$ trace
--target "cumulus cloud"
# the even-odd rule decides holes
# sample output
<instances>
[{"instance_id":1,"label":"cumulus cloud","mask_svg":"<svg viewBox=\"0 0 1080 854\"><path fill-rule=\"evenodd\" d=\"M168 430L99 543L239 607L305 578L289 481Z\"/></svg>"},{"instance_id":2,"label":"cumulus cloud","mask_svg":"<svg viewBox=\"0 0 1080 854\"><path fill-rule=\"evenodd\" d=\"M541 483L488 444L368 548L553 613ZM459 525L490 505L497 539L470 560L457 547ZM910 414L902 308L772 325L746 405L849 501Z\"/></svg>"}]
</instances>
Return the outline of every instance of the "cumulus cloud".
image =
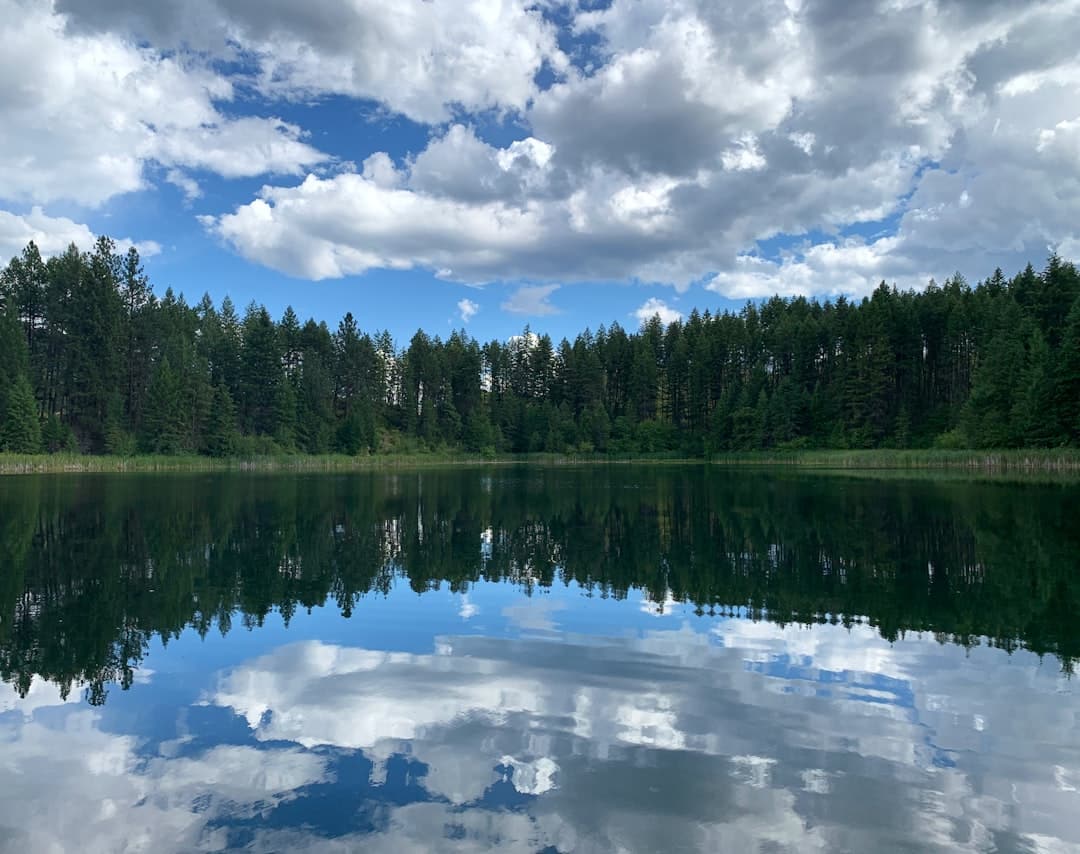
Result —
<instances>
[{"instance_id":1,"label":"cumulus cloud","mask_svg":"<svg viewBox=\"0 0 1080 854\"><path fill-rule=\"evenodd\" d=\"M514 141L504 148L495 148L478 138L474 128L455 123L443 135L433 138L428 145L409 165L408 185L417 192L468 202L482 202L498 199L523 203L534 193L543 191L548 179L547 168L554 153L552 146L532 137Z\"/></svg>"},{"instance_id":2,"label":"cumulus cloud","mask_svg":"<svg viewBox=\"0 0 1080 854\"><path fill-rule=\"evenodd\" d=\"M94 31L117 27L168 47L192 45L217 57L232 58L238 50L258 66L254 83L266 96L300 98L333 94L374 100L415 120L436 123L449 119L456 110L523 109L537 92L535 79L543 64L558 70L566 66L554 26L546 20L537 4L516 0L476 0L467 4L410 0L388 7L379 0L320 0L301 9L288 0L159 0L151 5L133 0L58 0L59 7L72 16L78 28Z\"/></svg>"},{"instance_id":3,"label":"cumulus cloud","mask_svg":"<svg viewBox=\"0 0 1080 854\"><path fill-rule=\"evenodd\" d=\"M885 280L906 287L918 287L929 280L931 273L914 270L894 253L900 241L895 237L884 237L870 243L856 239L836 243L828 242L810 246L797 255L792 253L775 262L755 256L739 256L732 270L717 274L706 284L707 288L731 299L747 299L767 293L785 296L807 296L814 293L832 295L866 292L876 283Z\"/></svg>"},{"instance_id":4,"label":"cumulus cloud","mask_svg":"<svg viewBox=\"0 0 1080 854\"><path fill-rule=\"evenodd\" d=\"M21 252L30 241L34 241L43 256L55 255L65 251L71 243L84 250L90 249L97 237L88 226L64 217L51 217L45 214L41 207L35 206L27 215L17 215L0 209L0 264ZM116 242L119 252L125 252L133 245L144 258L161 253L161 246L153 241L133 241L119 238Z\"/></svg>"},{"instance_id":5,"label":"cumulus cloud","mask_svg":"<svg viewBox=\"0 0 1080 854\"><path fill-rule=\"evenodd\" d=\"M632 313L642 325L650 320L657 315L663 324L667 325L683 318L683 313L668 305L663 299L651 297Z\"/></svg>"},{"instance_id":6,"label":"cumulus cloud","mask_svg":"<svg viewBox=\"0 0 1080 854\"><path fill-rule=\"evenodd\" d=\"M598 39L593 67L565 66L553 85L534 94L522 114L531 135L502 147L482 140L469 124L453 124L399 169L383 169L383 179L341 176L304 189L267 188L257 200L217 219L216 231L247 257L300 276L339 276L376 267L422 266L464 281L631 279L684 286L711 271L714 291L741 298L777 293L866 293L882 279L918 286L961 268L976 277L999 264L1008 268L1078 239L1075 212L1080 204L1080 76L1065 33L1080 34L1080 4L1072 0L983 6L977 16L961 2L867 3L856 8L831 2L746 4L700 0L616 2L601 10L577 11L571 31ZM764 262L753 253L759 240L815 231L836 235L812 245L794 245L782 259ZM855 225L881 223L887 233L870 238L843 234Z\"/></svg>"},{"instance_id":7,"label":"cumulus cloud","mask_svg":"<svg viewBox=\"0 0 1080 854\"><path fill-rule=\"evenodd\" d=\"M234 82L186 54L169 54L140 45L116 32L72 33L50 0L0 0L0 42L6 46L0 58L0 76L6 82L0 95L0 122L6 129L0 137L0 198L41 203L64 200L96 206L115 196L148 186L148 167L156 163L168 169L171 181L192 190L186 170L205 170L231 177L247 177L268 173L298 173L327 159L304 140L300 128L273 118L229 117L217 106L235 99Z\"/></svg>"},{"instance_id":8,"label":"cumulus cloud","mask_svg":"<svg viewBox=\"0 0 1080 854\"><path fill-rule=\"evenodd\" d=\"M458 301L457 306L462 322L466 324L479 312L480 308L479 304L474 301L467 298L464 298Z\"/></svg>"},{"instance_id":9,"label":"cumulus cloud","mask_svg":"<svg viewBox=\"0 0 1080 854\"><path fill-rule=\"evenodd\" d=\"M442 271L450 278L460 266L474 272L497 269L500 262L538 242L538 213L497 202L473 205L394 188L362 174L347 173L325 179L310 175L297 187L265 187L259 199L219 218L206 220L208 226L246 257L293 275L317 280L359 273L375 267L403 270L419 265Z\"/></svg>"},{"instance_id":10,"label":"cumulus cloud","mask_svg":"<svg viewBox=\"0 0 1080 854\"><path fill-rule=\"evenodd\" d=\"M247 201L205 220L212 232L247 259L304 279L336 278L376 269L424 268L457 282L555 282L630 280L686 286L709 275L718 293L744 299L776 293L865 294L882 279L918 286L959 269L974 277L1080 243L1080 66L1074 56L1080 21L1079 0L971 3L966 0L872 0L866 3L710 0L617 0L600 9L575 3L555 17L547 4L482 0L464 5L410 0L390 12L376 0L297 7L282 0L167 0L153 5L126 0L1 0L0 36L15 48L0 58L0 71L13 83L0 94L0 120L19 131L0 138L0 185L11 197L35 203L64 198L91 204L145 186L154 163L192 200L201 170L232 177L277 173L306 177L300 182L276 180ZM234 117L222 111L240 93L291 99L339 95L366 99L431 126L431 138L418 152L377 151L355 172L329 175L304 129L272 115ZM513 116L519 139L484 138L487 115ZM758 244L777 237L788 249L761 259Z\"/></svg>"},{"instance_id":11,"label":"cumulus cloud","mask_svg":"<svg viewBox=\"0 0 1080 854\"><path fill-rule=\"evenodd\" d=\"M501 304L501 308L509 313L533 316L545 316L559 313L559 309L549 301L550 297L560 286L556 284L548 285L521 286L505 301Z\"/></svg>"}]
</instances>

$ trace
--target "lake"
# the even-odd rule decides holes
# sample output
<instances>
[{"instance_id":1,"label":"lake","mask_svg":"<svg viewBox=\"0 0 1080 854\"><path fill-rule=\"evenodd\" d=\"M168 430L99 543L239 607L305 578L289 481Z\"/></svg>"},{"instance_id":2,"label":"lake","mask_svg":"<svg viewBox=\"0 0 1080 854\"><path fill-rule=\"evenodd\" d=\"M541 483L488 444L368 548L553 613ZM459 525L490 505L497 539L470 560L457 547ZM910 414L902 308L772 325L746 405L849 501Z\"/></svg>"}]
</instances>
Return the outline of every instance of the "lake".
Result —
<instances>
[{"instance_id":1,"label":"lake","mask_svg":"<svg viewBox=\"0 0 1080 854\"><path fill-rule=\"evenodd\" d=\"M1072 673L1080 651L1080 488L1075 484L734 471L675 466L518 467L347 475L21 476L0 481L0 851L213 851L517 852L1080 851L1080 690Z\"/></svg>"}]
</instances>

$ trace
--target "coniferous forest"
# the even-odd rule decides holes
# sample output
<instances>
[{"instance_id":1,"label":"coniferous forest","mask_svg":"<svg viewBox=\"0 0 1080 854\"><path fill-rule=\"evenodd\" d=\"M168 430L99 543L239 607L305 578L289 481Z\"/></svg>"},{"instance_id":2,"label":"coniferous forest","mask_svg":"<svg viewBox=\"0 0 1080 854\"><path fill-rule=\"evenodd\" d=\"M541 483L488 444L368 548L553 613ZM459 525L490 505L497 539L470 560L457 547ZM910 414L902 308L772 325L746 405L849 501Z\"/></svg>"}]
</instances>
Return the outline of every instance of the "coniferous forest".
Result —
<instances>
[{"instance_id":1,"label":"coniferous forest","mask_svg":"<svg viewBox=\"0 0 1080 854\"><path fill-rule=\"evenodd\" d=\"M206 295L194 306L170 290L156 295L134 248L121 255L109 238L100 238L90 253L74 247L45 261L33 242L0 273L0 450L17 453L57 452L235 455L297 452L358 454L431 449L463 450L483 454L531 452L700 455L742 450L817 448L1002 448L1080 446L1080 274L1073 264L1052 255L1041 272L1030 266L1010 279L999 270L973 287L959 275L915 293L880 285L868 299L824 301L774 298L733 313L697 313L665 327L657 317L632 332L614 324L557 343L528 329L508 342L478 342L462 330L443 340L419 331L407 342L395 342L387 332L364 332L350 313L336 327L299 317L290 307L278 320L254 302L241 311L227 298L218 306Z\"/></svg>"}]
</instances>

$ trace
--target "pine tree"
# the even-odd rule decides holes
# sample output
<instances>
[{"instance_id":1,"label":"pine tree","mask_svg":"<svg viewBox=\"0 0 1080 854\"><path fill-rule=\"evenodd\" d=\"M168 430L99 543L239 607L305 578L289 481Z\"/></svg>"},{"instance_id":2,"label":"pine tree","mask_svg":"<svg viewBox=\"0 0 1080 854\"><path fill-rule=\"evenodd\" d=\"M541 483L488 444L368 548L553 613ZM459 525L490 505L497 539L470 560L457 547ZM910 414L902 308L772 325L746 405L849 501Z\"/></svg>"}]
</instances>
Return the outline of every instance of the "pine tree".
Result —
<instances>
[{"instance_id":1,"label":"pine tree","mask_svg":"<svg viewBox=\"0 0 1080 854\"><path fill-rule=\"evenodd\" d=\"M294 450L296 442L297 416L297 395L293 380L289 377L284 377L278 384L274 405L275 429L274 438L278 445L287 450Z\"/></svg>"},{"instance_id":2,"label":"pine tree","mask_svg":"<svg viewBox=\"0 0 1080 854\"><path fill-rule=\"evenodd\" d=\"M374 446L375 440L375 429L373 408L367 400L361 399L356 401L340 425L338 432L337 443L339 451L350 456L354 456L366 451Z\"/></svg>"},{"instance_id":3,"label":"pine tree","mask_svg":"<svg viewBox=\"0 0 1080 854\"><path fill-rule=\"evenodd\" d=\"M234 453L237 439L234 403L224 382L220 382L214 390L212 405L208 416L203 443L203 452L212 457L220 458L229 456Z\"/></svg>"},{"instance_id":4,"label":"pine tree","mask_svg":"<svg viewBox=\"0 0 1080 854\"><path fill-rule=\"evenodd\" d=\"M40 453L42 449L42 438L36 403L30 383L25 374L20 374L7 390L5 395L4 419L0 433L0 448L11 453L28 454Z\"/></svg>"},{"instance_id":5,"label":"pine tree","mask_svg":"<svg viewBox=\"0 0 1080 854\"><path fill-rule=\"evenodd\" d=\"M1067 317L1061 345L1057 355L1057 366L1054 395L1055 407L1059 421L1063 428L1065 438L1075 445L1080 445L1080 297L1074 303Z\"/></svg>"},{"instance_id":6,"label":"pine tree","mask_svg":"<svg viewBox=\"0 0 1080 854\"><path fill-rule=\"evenodd\" d=\"M126 346L124 372L126 376L123 405L128 425L136 427L141 413L142 397L150 370L150 322L153 293L143 269L138 251L135 247L130 247L124 258L121 270L120 289L123 305L123 323Z\"/></svg>"},{"instance_id":7,"label":"pine tree","mask_svg":"<svg viewBox=\"0 0 1080 854\"><path fill-rule=\"evenodd\" d=\"M971 446L979 448L1013 448L1022 442L1022 429L1015 419L1013 410L1015 402L1022 392L1025 375L1024 371L1026 359L1021 333L1022 319L1016 304L1010 304L998 323L998 328L975 372L971 392L961 417L964 432Z\"/></svg>"},{"instance_id":8,"label":"pine tree","mask_svg":"<svg viewBox=\"0 0 1080 854\"><path fill-rule=\"evenodd\" d=\"M1054 378L1052 354L1044 336L1038 328L1032 328L1028 335L1025 368L1015 395L1011 416L1014 431L1019 438L1019 443L1025 446L1036 447L1052 446L1061 443L1063 428L1053 401L1054 391Z\"/></svg>"},{"instance_id":9,"label":"pine tree","mask_svg":"<svg viewBox=\"0 0 1080 854\"><path fill-rule=\"evenodd\" d=\"M274 436L277 432L278 403L279 387L284 380L277 331L268 311L252 302L247 311L243 323L243 344L241 364L241 390L239 404L241 424L245 432L253 435Z\"/></svg>"},{"instance_id":10,"label":"pine tree","mask_svg":"<svg viewBox=\"0 0 1080 854\"><path fill-rule=\"evenodd\" d=\"M315 352L305 352L301 375L297 406L297 443L302 450L310 454L322 454L330 451L334 436L334 421L331 384L321 360Z\"/></svg>"},{"instance_id":11,"label":"pine tree","mask_svg":"<svg viewBox=\"0 0 1080 854\"><path fill-rule=\"evenodd\" d=\"M139 444L146 453L177 454L183 450L185 431L185 415L182 405L182 390L180 378L172 368L167 356L156 366L147 394Z\"/></svg>"},{"instance_id":12,"label":"pine tree","mask_svg":"<svg viewBox=\"0 0 1080 854\"><path fill-rule=\"evenodd\" d=\"M41 428L42 442L45 451L49 453L68 452L74 452L78 450L77 443L73 433L68 425L62 423L60 419L54 414L47 418Z\"/></svg>"},{"instance_id":13,"label":"pine tree","mask_svg":"<svg viewBox=\"0 0 1080 854\"><path fill-rule=\"evenodd\" d=\"M71 293L67 353L69 411L68 416L85 448L95 452L104 449L106 427L116 401L121 400L124 385L122 356L127 348L122 338L121 322L123 307L118 287L120 260L115 251L115 243L103 237L98 240L92 253L87 257L79 286Z\"/></svg>"}]
</instances>

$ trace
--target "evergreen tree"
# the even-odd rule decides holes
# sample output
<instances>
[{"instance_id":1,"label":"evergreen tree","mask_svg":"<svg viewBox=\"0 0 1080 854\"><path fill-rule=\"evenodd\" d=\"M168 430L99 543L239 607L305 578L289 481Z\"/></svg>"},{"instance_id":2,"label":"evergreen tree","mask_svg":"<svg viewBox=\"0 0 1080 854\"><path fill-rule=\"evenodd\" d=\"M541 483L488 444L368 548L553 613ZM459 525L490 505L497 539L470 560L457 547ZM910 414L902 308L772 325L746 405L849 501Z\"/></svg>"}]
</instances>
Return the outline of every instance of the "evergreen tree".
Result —
<instances>
[{"instance_id":1,"label":"evergreen tree","mask_svg":"<svg viewBox=\"0 0 1080 854\"><path fill-rule=\"evenodd\" d=\"M143 452L176 455L184 450L185 426L181 379L173 369L167 356L156 366L148 389L140 438L140 444Z\"/></svg>"},{"instance_id":2,"label":"evergreen tree","mask_svg":"<svg viewBox=\"0 0 1080 854\"><path fill-rule=\"evenodd\" d=\"M55 414L49 417L41 427L43 449L48 453L69 452L74 452L78 450L77 443L73 433L69 427L61 422Z\"/></svg>"},{"instance_id":3,"label":"evergreen tree","mask_svg":"<svg viewBox=\"0 0 1080 854\"><path fill-rule=\"evenodd\" d=\"M1033 328L1029 331L1026 352L1026 363L1019 387L1016 391L1010 416L1019 444L1031 447L1043 447L1059 444L1063 439L1063 428L1054 401L1054 378L1052 353L1040 329Z\"/></svg>"},{"instance_id":4,"label":"evergreen tree","mask_svg":"<svg viewBox=\"0 0 1080 854\"><path fill-rule=\"evenodd\" d=\"M1075 445L1080 445L1080 297L1073 304L1066 321L1061 346L1058 353L1054 397L1056 414L1062 429L1063 438Z\"/></svg>"},{"instance_id":5,"label":"evergreen tree","mask_svg":"<svg viewBox=\"0 0 1080 854\"><path fill-rule=\"evenodd\" d=\"M84 447L92 451L103 451L109 416L116 411L116 402L121 399L123 368L122 355L125 351L121 328L122 304L118 286L120 261L115 252L115 243L103 236L97 242L93 251L85 261L80 284L70 295L71 304L68 319L67 370L68 406L65 414Z\"/></svg>"},{"instance_id":6,"label":"evergreen tree","mask_svg":"<svg viewBox=\"0 0 1080 854\"><path fill-rule=\"evenodd\" d=\"M1053 446L1080 442L1080 278L1072 263L1052 255L1040 274L1031 265L1009 281L1000 270L973 288L958 274L919 293L882 285L863 301L772 298L734 311L698 313L666 326L655 316L632 333L616 324L558 342L528 328L508 341L477 342L460 330L443 340L418 331L401 351L387 332L366 335L348 313L332 334L326 323L300 320L290 307L276 324L264 307L251 303L241 322L227 296L218 309L207 295L193 308L170 290L157 300L134 249L121 256L106 237L87 254L74 247L45 261L31 243L0 274L0 415L7 425L8 395L18 381L19 417L26 426L26 380L43 445L49 450L70 449L77 438L84 451L128 453L136 438L142 450L221 453L241 437L263 437L265 446L319 453L337 449L356 454L395 443L394 437L476 452L579 451L620 454L675 450L692 455L774 447ZM235 407L233 428L228 423L222 390Z\"/></svg>"},{"instance_id":7,"label":"evergreen tree","mask_svg":"<svg viewBox=\"0 0 1080 854\"><path fill-rule=\"evenodd\" d=\"M20 373L4 394L4 419L0 429L0 449L13 453L26 454L40 453L42 449L42 439L40 425L37 415L37 407L30 383L25 374Z\"/></svg>"},{"instance_id":8,"label":"evergreen tree","mask_svg":"<svg viewBox=\"0 0 1080 854\"><path fill-rule=\"evenodd\" d=\"M219 382L213 393L213 401L208 417L202 450L209 456L219 458L228 457L234 453L237 439L237 435L234 403L224 382Z\"/></svg>"},{"instance_id":9,"label":"evergreen tree","mask_svg":"<svg viewBox=\"0 0 1080 854\"><path fill-rule=\"evenodd\" d=\"M1024 399L1033 391L1030 387L1029 353L1024 349L1024 330L1022 316L1018 306L1011 304L1006 307L999 318L996 331L988 344L976 370L969 399L964 408L961 422L966 436L971 446L981 448L1004 448L1021 446L1028 428L1028 414L1024 412Z\"/></svg>"},{"instance_id":10,"label":"evergreen tree","mask_svg":"<svg viewBox=\"0 0 1080 854\"><path fill-rule=\"evenodd\" d=\"M297 397L293 380L286 376L278 383L275 401L275 431L274 438L278 445L287 450L294 450L296 442L297 418Z\"/></svg>"},{"instance_id":11,"label":"evergreen tree","mask_svg":"<svg viewBox=\"0 0 1080 854\"><path fill-rule=\"evenodd\" d=\"M133 427L137 426L141 413L142 395L149 377L150 367L152 329L151 329L153 293L143 269L137 248L131 246L124 258L121 271L120 288L123 305L123 323L126 346L124 373L126 377L123 402L127 423Z\"/></svg>"},{"instance_id":12,"label":"evergreen tree","mask_svg":"<svg viewBox=\"0 0 1080 854\"><path fill-rule=\"evenodd\" d=\"M245 433L252 435L273 436L278 432L279 401L279 387L283 379L281 355L276 327L265 308L252 303L248 308L243 322L242 333L243 346L240 367L241 382L239 404L241 425Z\"/></svg>"},{"instance_id":13,"label":"evergreen tree","mask_svg":"<svg viewBox=\"0 0 1080 854\"><path fill-rule=\"evenodd\" d=\"M311 454L328 453L331 449L334 432L334 422L332 386L322 361L315 352L306 352L303 361L297 405L297 442L301 450Z\"/></svg>"}]
</instances>

